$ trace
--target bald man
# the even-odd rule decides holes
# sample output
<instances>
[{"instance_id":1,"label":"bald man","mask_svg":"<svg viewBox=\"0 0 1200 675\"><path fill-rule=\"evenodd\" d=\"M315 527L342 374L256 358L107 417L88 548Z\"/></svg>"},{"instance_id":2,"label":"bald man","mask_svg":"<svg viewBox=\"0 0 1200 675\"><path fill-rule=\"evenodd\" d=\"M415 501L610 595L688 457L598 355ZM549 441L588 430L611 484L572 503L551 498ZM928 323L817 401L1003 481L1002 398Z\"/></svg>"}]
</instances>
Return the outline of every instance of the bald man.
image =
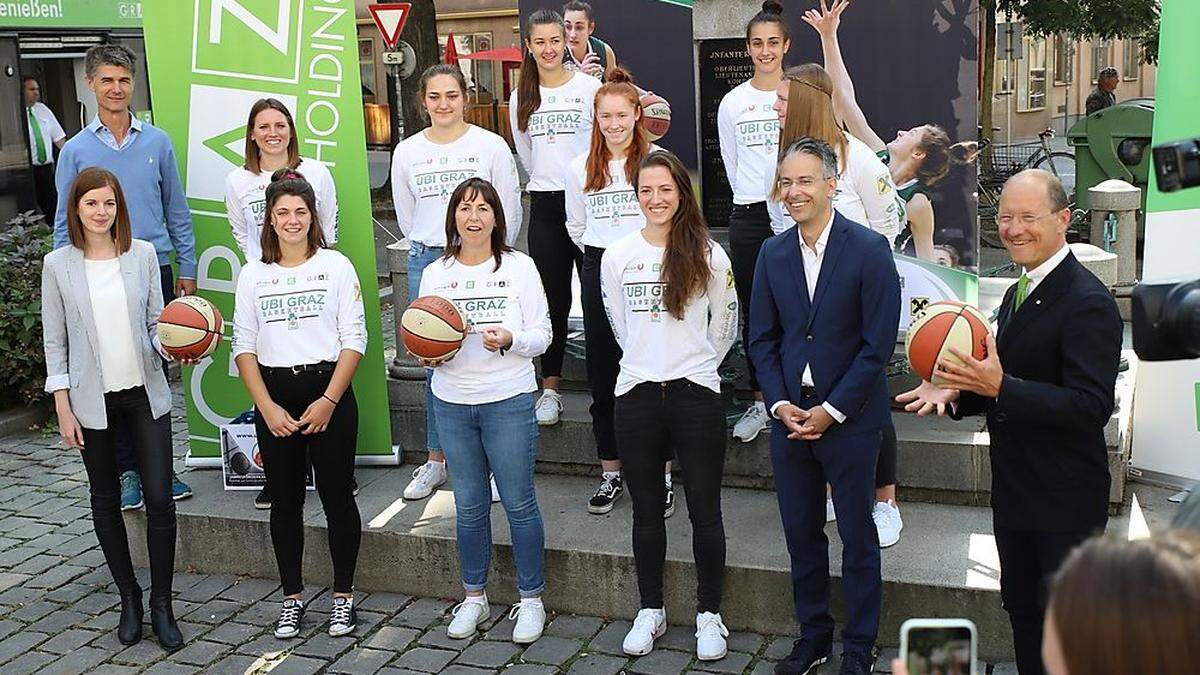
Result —
<instances>
[{"instance_id":1,"label":"bald man","mask_svg":"<svg viewBox=\"0 0 1200 675\"><path fill-rule=\"evenodd\" d=\"M1041 645L1048 581L1070 550L1092 534L1105 530L1110 482L1104 428L1114 409L1114 392L1122 340L1122 323L1110 291L1074 258L1065 239L1071 214L1062 185L1054 175L1041 170L1026 170L1012 177L1003 188L996 218L1001 239L1015 263L1022 267L1021 279L1005 295L999 315L998 338L988 338L987 357L981 361L956 351L963 364L939 363L942 374L952 388L940 389L927 382L896 398L918 414L950 412L953 418L986 413L991 445L993 527L1001 565L1001 598L1012 624L1018 669L1021 675L1042 675Z\"/></svg>"}]
</instances>

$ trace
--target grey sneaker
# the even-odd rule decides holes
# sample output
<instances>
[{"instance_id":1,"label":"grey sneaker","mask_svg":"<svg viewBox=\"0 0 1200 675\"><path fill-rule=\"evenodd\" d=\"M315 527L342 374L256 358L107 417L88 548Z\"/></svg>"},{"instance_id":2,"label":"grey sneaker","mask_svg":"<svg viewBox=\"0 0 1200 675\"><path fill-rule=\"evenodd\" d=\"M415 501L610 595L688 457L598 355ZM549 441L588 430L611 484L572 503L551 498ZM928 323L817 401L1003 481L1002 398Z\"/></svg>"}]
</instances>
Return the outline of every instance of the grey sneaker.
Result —
<instances>
[{"instance_id":1,"label":"grey sneaker","mask_svg":"<svg viewBox=\"0 0 1200 675\"><path fill-rule=\"evenodd\" d=\"M753 441L759 433L768 428L769 415L762 401L755 401L735 424L733 431L733 437L745 443Z\"/></svg>"}]
</instances>

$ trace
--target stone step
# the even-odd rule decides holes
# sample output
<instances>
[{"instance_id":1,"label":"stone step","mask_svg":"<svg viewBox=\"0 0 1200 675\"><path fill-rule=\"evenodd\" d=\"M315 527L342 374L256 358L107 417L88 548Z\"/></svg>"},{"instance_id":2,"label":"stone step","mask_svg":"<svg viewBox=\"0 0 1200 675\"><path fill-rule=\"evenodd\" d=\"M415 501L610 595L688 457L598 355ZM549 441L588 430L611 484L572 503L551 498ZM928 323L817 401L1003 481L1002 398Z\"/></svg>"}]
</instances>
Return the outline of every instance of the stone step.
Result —
<instances>
[{"instance_id":1,"label":"stone step","mask_svg":"<svg viewBox=\"0 0 1200 675\"><path fill-rule=\"evenodd\" d=\"M978 507L908 503L902 505L905 525L901 542L883 552L883 610L879 641L882 647L897 645L899 624L909 617L968 617L979 627L981 659L1011 661L1011 639L998 594L998 562L991 531L990 510ZM632 619L638 608L635 568L631 550L629 499L622 499L608 516L589 516L582 505L594 486L589 478L541 474L535 479L546 531L547 606L554 611ZM355 585L366 591L391 591L427 597L460 597L453 494L448 485L424 501L407 503L400 497L413 466L357 469L363 537ZM773 494L767 491L730 488L722 492L728 552L722 613L730 629L770 633L795 633L790 586L789 560ZM269 512L253 509L253 492L222 492L220 472L188 473L196 497L178 503L178 569L269 578L278 578L270 541ZM680 487L677 513L667 522L666 608L670 621L685 624L694 616L695 579L685 493ZM315 493L305 505L306 553L304 559L306 583L315 587L332 583L324 517ZM501 505L492 506L494 550L489 596L496 604L516 601L510 539ZM1134 520L1162 530L1177 507L1166 500L1173 492L1138 484ZM146 566L144 511L129 512L130 540L137 565ZM840 571L841 549L835 523L827 527L832 571ZM833 580L834 612L841 624L840 583ZM1110 531L1125 534L1129 517L1110 520Z\"/></svg>"}]
</instances>

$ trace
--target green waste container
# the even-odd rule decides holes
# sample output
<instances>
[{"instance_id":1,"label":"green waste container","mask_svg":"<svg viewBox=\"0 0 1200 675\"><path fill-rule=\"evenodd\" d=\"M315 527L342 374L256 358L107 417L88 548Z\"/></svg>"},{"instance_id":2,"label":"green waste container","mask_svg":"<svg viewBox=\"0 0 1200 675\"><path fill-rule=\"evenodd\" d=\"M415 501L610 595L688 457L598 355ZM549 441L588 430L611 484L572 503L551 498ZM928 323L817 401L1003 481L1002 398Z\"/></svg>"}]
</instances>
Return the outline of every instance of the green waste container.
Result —
<instances>
[{"instance_id":1,"label":"green waste container","mask_svg":"<svg viewBox=\"0 0 1200 675\"><path fill-rule=\"evenodd\" d=\"M1108 179L1123 180L1143 190L1143 213L1152 159L1150 147L1154 112L1154 98L1137 98L1124 101L1082 118L1071 127L1067 134L1068 143L1075 149L1076 173L1075 195L1077 208L1090 209L1088 189Z\"/></svg>"}]
</instances>

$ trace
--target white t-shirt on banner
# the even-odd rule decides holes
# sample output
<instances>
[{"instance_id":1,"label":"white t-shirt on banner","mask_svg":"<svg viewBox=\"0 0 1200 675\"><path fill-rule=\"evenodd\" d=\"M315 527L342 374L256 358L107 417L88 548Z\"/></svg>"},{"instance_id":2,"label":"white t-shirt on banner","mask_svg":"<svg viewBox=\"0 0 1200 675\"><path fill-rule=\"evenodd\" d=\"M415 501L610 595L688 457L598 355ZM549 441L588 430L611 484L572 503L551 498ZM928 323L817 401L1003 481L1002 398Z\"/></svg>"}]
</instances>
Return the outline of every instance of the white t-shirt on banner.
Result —
<instances>
[{"instance_id":1,"label":"white t-shirt on banner","mask_svg":"<svg viewBox=\"0 0 1200 675\"><path fill-rule=\"evenodd\" d=\"M271 172L252 173L244 168L237 168L227 176L225 188L225 200L227 215L235 241L247 262L261 260L261 236L266 206L265 191L271 180ZM316 198L317 214L328 246L332 247L337 242L338 218L338 202L333 178L327 167L323 163L303 157L297 170L313 188Z\"/></svg>"},{"instance_id":2,"label":"white t-shirt on banner","mask_svg":"<svg viewBox=\"0 0 1200 675\"><path fill-rule=\"evenodd\" d=\"M341 351L347 349L364 354L367 346L367 333L359 281L353 265L345 255L332 249L321 249L301 265L289 267L252 260L242 270L238 280L234 320L233 357L248 353L256 354L259 365L271 367L285 367L337 361Z\"/></svg>"},{"instance_id":3,"label":"white t-shirt on banner","mask_svg":"<svg viewBox=\"0 0 1200 675\"><path fill-rule=\"evenodd\" d=\"M765 91L754 88L749 80L728 92L722 99L718 109L718 127L720 151L733 195L733 204L744 205L765 201L766 197L763 187L765 173L773 174L778 151L779 119L773 107L778 97L774 89Z\"/></svg>"},{"instance_id":4,"label":"white t-shirt on banner","mask_svg":"<svg viewBox=\"0 0 1200 675\"><path fill-rule=\"evenodd\" d=\"M517 251L502 254L500 269L496 270L494 257L478 265L465 265L453 258L435 260L424 269L420 285L420 296L435 295L452 301L466 320L468 330L459 352L450 360L433 369L431 385L433 394L443 401L459 404L474 405L496 402L524 393L536 391L537 385L532 359L544 353L552 338L548 305L539 274L531 258ZM502 327L513 333L513 345L502 353L485 350L481 330L490 326Z\"/></svg>"},{"instance_id":5,"label":"white t-shirt on banner","mask_svg":"<svg viewBox=\"0 0 1200 675\"><path fill-rule=\"evenodd\" d=\"M399 228L408 239L430 246L444 247L446 243L445 227L450 197L458 185L469 178L478 177L490 181L499 194L504 212L508 245L516 243L522 221L521 188L513 155L506 141L498 135L471 124L468 129L459 139L447 144L434 143L428 139L425 132L417 133L398 144L393 154L391 172L392 190Z\"/></svg>"},{"instance_id":6,"label":"white t-shirt on banner","mask_svg":"<svg viewBox=\"0 0 1200 675\"><path fill-rule=\"evenodd\" d=\"M694 296L688 303L682 321L670 315L663 302L664 285L660 280L665 249L650 244L639 231L630 234L608 247L602 257L601 276L603 302L622 352L615 393L619 396L641 382L663 382L684 378L719 393L720 379L717 368L736 339L738 331L738 301L729 257L720 245L710 239L710 278L704 293Z\"/></svg>"},{"instance_id":7,"label":"white t-shirt on banner","mask_svg":"<svg viewBox=\"0 0 1200 675\"><path fill-rule=\"evenodd\" d=\"M595 95L601 84L597 79L576 71L566 83L554 88L540 87L541 104L530 117L526 131L520 131L518 125L518 89L513 90L508 104L513 140L521 162L529 173L527 189L532 192L564 191L564 179L570 160L589 149L593 120Z\"/></svg>"},{"instance_id":8,"label":"white t-shirt on banner","mask_svg":"<svg viewBox=\"0 0 1200 675\"><path fill-rule=\"evenodd\" d=\"M583 188L586 181L586 167L589 153L585 152L572 160L568 169L565 186L565 199L567 216L566 227L571 238L581 250L584 246L604 248L627 235L645 226L645 219L632 184L626 179L624 159L609 161L610 184L594 192L584 192ZM651 144L650 152L662 149L658 146Z\"/></svg>"}]
</instances>

